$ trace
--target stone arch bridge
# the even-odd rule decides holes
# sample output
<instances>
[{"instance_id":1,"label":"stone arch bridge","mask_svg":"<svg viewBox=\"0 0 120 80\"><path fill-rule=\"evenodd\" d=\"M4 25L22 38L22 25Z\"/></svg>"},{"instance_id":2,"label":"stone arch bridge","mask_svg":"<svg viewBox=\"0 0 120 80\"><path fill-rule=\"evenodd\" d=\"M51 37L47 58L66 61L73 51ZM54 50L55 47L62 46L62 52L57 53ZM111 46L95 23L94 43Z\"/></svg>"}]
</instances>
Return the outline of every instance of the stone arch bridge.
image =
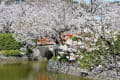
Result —
<instances>
[{"instance_id":1,"label":"stone arch bridge","mask_svg":"<svg viewBox=\"0 0 120 80\"><path fill-rule=\"evenodd\" d=\"M51 59L54 55L55 57L56 53L57 45L44 45L40 46L37 46L37 48L33 49L33 53L32 56L33 56L32 60L38 60L42 58L44 58Z\"/></svg>"}]
</instances>

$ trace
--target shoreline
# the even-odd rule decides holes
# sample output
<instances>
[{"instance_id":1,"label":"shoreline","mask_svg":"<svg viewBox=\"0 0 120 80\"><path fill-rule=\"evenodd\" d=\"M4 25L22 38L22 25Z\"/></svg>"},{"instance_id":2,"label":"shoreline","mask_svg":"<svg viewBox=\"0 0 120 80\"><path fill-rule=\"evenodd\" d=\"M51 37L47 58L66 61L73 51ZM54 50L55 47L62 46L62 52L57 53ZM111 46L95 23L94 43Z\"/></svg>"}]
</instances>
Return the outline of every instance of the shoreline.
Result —
<instances>
[{"instance_id":1,"label":"shoreline","mask_svg":"<svg viewBox=\"0 0 120 80\"><path fill-rule=\"evenodd\" d=\"M116 74L115 70L104 70L100 69L102 70L98 69L97 71L91 71L87 69L82 69L78 66L73 64L65 63L60 63L59 61L55 61L49 60L48 63L47 70L56 72L61 73L67 74L71 75L78 76L86 78L89 78L93 80L120 80L120 74L118 77Z\"/></svg>"},{"instance_id":2,"label":"shoreline","mask_svg":"<svg viewBox=\"0 0 120 80\"><path fill-rule=\"evenodd\" d=\"M120 80L120 75L118 76L117 76L115 71L114 69L112 70L105 70L99 69L92 71L91 71L87 69L81 69L77 64L69 63L62 63L58 61L56 61L48 60L48 62L47 67L46 67L48 71L59 72L57 73L62 73L70 75L77 76L90 79L91 80L91 79L94 80ZM26 56L20 57L10 57L12 56L8 57L1 57L0 55L0 65L8 63L11 63L9 64L19 62L23 61L21 62L26 61L24 62L29 61L27 57Z\"/></svg>"},{"instance_id":3,"label":"shoreline","mask_svg":"<svg viewBox=\"0 0 120 80\"><path fill-rule=\"evenodd\" d=\"M28 58L26 56L18 57L10 56L8 57L4 56L0 56L0 63L11 63L21 61L28 61Z\"/></svg>"},{"instance_id":4,"label":"shoreline","mask_svg":"<svg viewBox=\"0 0 120 80\"><path fill-rule=\"evenodd\" d=\"M3 64L7 63L11 63L22 62L26 61L24 62L37 62L41 61L39 62L43 61L47 61L47 62L49 61L45 58L41 58L38 60L29 60L27 56L18 57L12 56L7 57L5 56L0 56L0 64L5 63Z\"/></svg>"}]
</instances>

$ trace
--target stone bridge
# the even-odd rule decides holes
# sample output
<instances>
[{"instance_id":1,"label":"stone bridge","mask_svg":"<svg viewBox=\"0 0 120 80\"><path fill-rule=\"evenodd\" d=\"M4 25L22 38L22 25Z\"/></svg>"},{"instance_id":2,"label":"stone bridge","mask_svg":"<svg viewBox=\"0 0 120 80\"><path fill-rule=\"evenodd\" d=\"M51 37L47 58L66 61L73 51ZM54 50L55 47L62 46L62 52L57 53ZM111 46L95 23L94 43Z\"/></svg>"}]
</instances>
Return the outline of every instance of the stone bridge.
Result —
<instances>
[{"instance_id":1,"label":"stone bridge","mask_svg":"<svg viewBox=\"0 0 120 80\"><path fill-rule=\"evenodd\" d=\"M55 57L55 51L57 48L57 46L55 45L44 45L40 46L37 46L37 48L33 49L33 53L32 57L33 55L33 60L39 60L40 58L44 58L51 59L54 55Z\"/></svg>"}]
</instances>

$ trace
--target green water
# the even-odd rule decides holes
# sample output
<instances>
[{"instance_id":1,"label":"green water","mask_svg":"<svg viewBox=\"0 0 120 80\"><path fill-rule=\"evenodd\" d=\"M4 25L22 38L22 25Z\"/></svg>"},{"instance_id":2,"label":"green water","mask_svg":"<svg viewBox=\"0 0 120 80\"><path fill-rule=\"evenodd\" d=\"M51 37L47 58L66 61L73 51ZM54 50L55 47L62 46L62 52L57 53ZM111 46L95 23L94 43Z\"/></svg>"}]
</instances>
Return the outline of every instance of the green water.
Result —
<instances>
[{"instance_id":1,"label":"green water","mask_svg":"<svg viewBox=\"0 0 120 80\"><path fill-rule=\"evenodd\" d=\"M85 79L78 77L69 75L56 73L54 72L47 71L46 67L47 63L45 61L42 61L38 62L22 62L12 63L0 64L0 80L87 80L89 79Z\"/></svg>"}]
</instances>

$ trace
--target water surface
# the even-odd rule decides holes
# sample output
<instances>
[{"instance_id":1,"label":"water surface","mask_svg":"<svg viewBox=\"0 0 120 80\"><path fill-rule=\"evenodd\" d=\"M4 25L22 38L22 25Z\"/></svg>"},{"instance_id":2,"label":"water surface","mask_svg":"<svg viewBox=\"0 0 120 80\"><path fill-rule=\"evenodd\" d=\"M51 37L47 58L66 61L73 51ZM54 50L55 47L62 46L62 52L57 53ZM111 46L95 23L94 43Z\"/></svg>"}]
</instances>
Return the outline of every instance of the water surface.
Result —
<instances>
[{"instance_id":1,"label":"water surface","mask_svg":"<svg viewBox=\"0 0 120 80\"><path fill-rule=\"evenodd\" d=\"M78 77L69 75L57 73L49 71L48 72L46 68L47 62L43 61L39 61L41 62L22 62L12 63L8 63L0 65L0 80L87 80L89 79L85 79Z\"/></svg>"}]
</instances>

